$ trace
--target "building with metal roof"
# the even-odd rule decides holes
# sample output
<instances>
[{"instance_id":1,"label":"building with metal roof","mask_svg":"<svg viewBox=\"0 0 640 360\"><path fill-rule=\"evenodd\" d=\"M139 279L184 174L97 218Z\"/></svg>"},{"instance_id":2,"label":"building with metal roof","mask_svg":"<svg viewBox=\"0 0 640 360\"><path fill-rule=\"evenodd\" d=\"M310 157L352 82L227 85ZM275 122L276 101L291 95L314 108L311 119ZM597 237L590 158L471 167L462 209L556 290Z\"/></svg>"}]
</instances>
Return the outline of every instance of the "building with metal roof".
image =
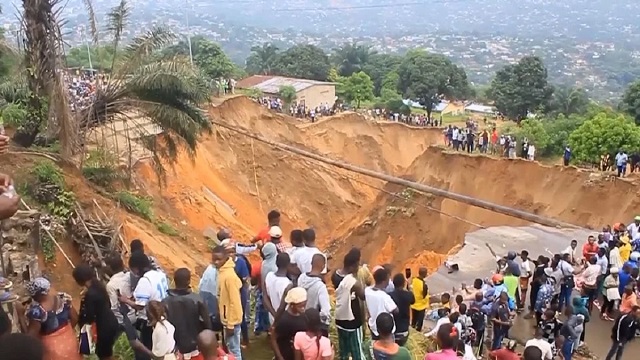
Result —
<instances>
[{"instance_id":1,"label":"building with metal roof","mask_svg":"<svg viewBox=\"0 0 640 360\"><path fill-rule=\"evenodd\" d=\"M325 82L313 80L292 78L277 76L254 75L239 81L237 87L241 89L256 89L269 96L277 96L281 87L286 86L291 86L295 89L297 96L296 101L304 104L311 108L322 106L320 105L333 106L336 100L335 89L336 84L331 82Z\"/></svg>"}]
</instances>

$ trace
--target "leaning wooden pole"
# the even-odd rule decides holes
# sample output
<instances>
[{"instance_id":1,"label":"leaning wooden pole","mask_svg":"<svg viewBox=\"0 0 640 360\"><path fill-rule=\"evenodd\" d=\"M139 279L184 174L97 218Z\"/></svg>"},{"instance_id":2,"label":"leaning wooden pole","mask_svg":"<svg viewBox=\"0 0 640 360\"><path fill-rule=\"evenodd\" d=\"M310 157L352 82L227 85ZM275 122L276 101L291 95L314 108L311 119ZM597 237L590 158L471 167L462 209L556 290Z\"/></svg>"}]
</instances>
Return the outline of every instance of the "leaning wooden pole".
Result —
<instances>
[{"instance_id":1,"label":"leaning wooden pole","mask_svg":"<svg viewBox=\"0 0 640 360\"><path fill-rule=\"evenodd\" d=\"M212 121L213 124L275 147L305 157L370 177L414 189L418 191L431 194L487 210L539 224L547 226L565 228L577 228L578 226L569 223L538 215L528 212L493 203L468 196L455 193L419 183L381 173L336 160L291 146L281 143L275 142L232 125L216 121Z\"/></svg>"}]
</instances>

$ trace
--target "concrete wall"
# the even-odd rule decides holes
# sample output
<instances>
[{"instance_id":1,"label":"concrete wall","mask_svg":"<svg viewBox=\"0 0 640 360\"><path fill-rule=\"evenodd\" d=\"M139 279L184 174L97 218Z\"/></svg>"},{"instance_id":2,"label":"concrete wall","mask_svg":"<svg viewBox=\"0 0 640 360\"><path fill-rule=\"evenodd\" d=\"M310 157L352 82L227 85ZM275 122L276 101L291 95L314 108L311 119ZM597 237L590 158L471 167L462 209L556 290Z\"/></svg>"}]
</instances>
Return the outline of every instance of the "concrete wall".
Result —
<instances>
[{"instance_id":1,"label":"concrete wall","mask_svg":"<svg viewBox=\"0 0 640 360\"><path fill-rule=\"evenodd\" d=\"M297 95L297 102L301 102L304 101L307 107L314 108L322 104L326 103L330 106L333 106L335 99L335 85L331 84L317 84L319 85L314 85L298 92Z\"/></svg>"}]
</instances>

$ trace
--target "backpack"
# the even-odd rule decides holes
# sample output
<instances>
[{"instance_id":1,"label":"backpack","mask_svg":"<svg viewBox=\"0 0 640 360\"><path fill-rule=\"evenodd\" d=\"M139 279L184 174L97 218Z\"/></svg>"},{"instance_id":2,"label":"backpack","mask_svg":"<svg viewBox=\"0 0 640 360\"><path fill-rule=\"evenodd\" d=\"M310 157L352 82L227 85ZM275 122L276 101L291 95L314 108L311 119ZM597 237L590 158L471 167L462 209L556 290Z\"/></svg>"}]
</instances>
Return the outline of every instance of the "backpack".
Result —
<instances>
[{"instance_id":1,"label":"backpack","mask_svg":"<svg viewBox=\"0 0 640 360\"><path fill-rule=\"evenodd\" d=\"M486 326L485 315L481 310L480 308L472 306L470 309L470 316L469 314L472 324L472 328L477 332L485 329Z\"/></svg>"}]
</instances>

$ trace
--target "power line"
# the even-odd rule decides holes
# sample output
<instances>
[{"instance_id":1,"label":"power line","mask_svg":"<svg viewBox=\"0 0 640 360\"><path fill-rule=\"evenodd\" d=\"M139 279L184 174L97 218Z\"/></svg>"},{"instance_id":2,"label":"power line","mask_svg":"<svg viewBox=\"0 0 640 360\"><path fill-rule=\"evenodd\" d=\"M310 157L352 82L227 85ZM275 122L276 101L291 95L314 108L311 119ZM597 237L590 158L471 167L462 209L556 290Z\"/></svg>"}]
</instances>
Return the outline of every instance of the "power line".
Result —
<instances>
[{"instance_id":1,"label":"power line","mask_svg":"<svg viewBox=\"0 0 640 360\"><path fill-rule=\"evenodd\" d=\"M572 224L543 216L497 204L469 196L456 193L389 175L353 165L348 163L331 159L321 155L267 139L232 125L212 120L213 124L267 144L286 151L344 169L349 171L411 188L418 191L427 193L466 204L472 206L528 221L534 223L552 227L571 228L579 228Z\"/></svg>"}]
</instances>

